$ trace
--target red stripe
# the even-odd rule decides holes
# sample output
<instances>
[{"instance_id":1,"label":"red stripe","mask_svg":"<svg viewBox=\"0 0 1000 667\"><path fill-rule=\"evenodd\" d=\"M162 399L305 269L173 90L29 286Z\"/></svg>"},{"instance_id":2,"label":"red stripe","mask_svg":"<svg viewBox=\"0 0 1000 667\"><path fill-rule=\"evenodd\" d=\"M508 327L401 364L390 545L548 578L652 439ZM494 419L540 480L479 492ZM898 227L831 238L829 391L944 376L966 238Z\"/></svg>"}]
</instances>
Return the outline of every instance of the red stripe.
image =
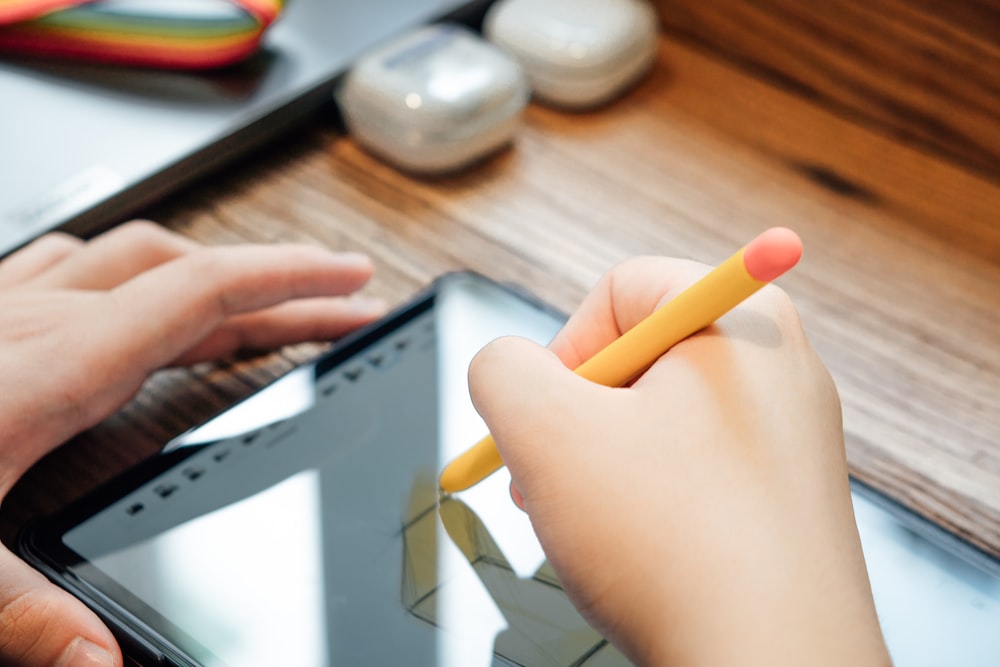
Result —
<instances>
[{"instance_id":1,"label":"red stripe","mask_svg":"<svg viewBox=\"0 0 1000 667\"><path fill-rule=\"evenodd\" d=\"M245 58L258 48L263 31L276 19L284 5L284 0L228 0L244 9L261 24L258 30L235 43L220 46L218 42L186 43L175 48L165 47L160 43L149 45L130 40L115 41L87 35L48 34L34 29L30 20L52 12L86 4L95 0L0 0L0 29L0 46L0 50L42 56L79 58L109 63L165 68L198 69L221 67ZM6 25L19 22L27 25Z\"/></svg>"},{"instance_id":2,"label":"red stripe","mask_svg":"<svg viewBox=\"0 0 1000 667\"><path fill-rule=\"evenodd\" d=\"M161 47L148 47L132 44L119 44L72 39L61 39L57 42L14 33L0 34L0 51L48 57L79 58L98 62L147 67L191 70L216 68L230 65L247 57L259 47L259 38L247 40L221 49L217 44L171 50Z\"/></svg>"}]
</instances>

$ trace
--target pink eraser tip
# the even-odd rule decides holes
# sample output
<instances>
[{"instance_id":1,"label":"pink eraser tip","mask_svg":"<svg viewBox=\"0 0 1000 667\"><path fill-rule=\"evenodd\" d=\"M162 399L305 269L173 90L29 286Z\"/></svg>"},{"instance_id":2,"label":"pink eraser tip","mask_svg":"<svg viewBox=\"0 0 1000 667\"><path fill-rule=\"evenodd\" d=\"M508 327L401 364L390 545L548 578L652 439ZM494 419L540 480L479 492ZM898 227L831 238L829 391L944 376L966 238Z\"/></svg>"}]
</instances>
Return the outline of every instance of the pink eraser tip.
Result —
<instances>
[{"instance_id":1,"label":"pink eraser tip","mask_svg":"<svg viewBox=\"0 0 1000 667\"><path fill-rule=\"evenodd\" d=\"M780 227L776 227L767 230L750 242L745 248L743 257L745 269L754 279L763 282L769 282L777 278L795 265L801 257L802 251L802 242L796 233L789 229Z\"/></svg>"}]
</instances>

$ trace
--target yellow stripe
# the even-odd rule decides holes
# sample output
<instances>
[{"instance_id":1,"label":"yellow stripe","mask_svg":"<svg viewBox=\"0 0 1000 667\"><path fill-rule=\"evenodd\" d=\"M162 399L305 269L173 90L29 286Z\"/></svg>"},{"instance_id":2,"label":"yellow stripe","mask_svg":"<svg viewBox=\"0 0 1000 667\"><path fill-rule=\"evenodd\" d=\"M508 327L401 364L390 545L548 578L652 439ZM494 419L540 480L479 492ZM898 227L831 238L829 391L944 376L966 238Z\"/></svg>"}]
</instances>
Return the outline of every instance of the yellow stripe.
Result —
<instances>
[{"instance_id":1,"label":"yellow stripe","mask_svg":"<svg viewBox=\"0 0 1000 667\"><path fill-rule=\"evenodd\" d=\"M158 35L139 35L105 30L95 31L81 31L69 29L23 25L8 27L5 31L42 38L99 44L121 44L157 48L192 47L203 48L207 45L222 46L228 47L247 43L257 38L261 31L260 29L249 31L243 33L221 36L178 35L174 36Z\"/></svg>"}]
</instances>

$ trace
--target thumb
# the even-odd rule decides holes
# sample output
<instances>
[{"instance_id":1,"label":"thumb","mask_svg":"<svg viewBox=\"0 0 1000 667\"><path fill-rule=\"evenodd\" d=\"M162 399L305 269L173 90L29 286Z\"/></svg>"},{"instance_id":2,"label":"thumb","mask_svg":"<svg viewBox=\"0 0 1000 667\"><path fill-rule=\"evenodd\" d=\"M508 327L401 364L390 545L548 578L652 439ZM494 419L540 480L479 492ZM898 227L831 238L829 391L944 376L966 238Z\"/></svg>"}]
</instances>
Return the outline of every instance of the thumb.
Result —
<instances>
[{"instance_id":1,"label":"thumb","mask_svg":"<svg viewBox=\"0 0 1000 667\"><path fill-rule=\"evenodd\" d=\"M601 393L611 390L586 381L567 368L553 352L525 339L508 337L491 342L474 358L469 371L470 391L474 405L486 423L519 491L528 499L535 498L542 482L558 472L561 462L568 456L579 431L586 428L579 418L579 414L587 414L588 405L600 409Z\"/></svg>"},{"instance_id":2,"label":"thumb","mask_svg":"<svg viewBox=\"0 0 1000 667\"><path fill-rule=\"evenodd\" d=\"M121 667L122 657L112 634L92 611L69 594L55 586L5 548L0 545L0 664L27 667Z\"/></svg>"}]
</instances>

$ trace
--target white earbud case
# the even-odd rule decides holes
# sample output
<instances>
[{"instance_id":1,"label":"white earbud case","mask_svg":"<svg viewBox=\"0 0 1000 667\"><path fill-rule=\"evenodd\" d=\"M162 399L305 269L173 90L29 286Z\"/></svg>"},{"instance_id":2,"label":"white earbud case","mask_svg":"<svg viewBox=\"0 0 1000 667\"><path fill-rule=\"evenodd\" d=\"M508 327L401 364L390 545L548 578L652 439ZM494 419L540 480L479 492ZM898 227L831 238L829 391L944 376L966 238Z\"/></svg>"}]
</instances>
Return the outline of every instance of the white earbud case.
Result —
<instances>
[{"instance_id":1,"label":"white earbud case","mask_svg":"<svg viewBox=\"0 0 1000 667\"><path fill-rule=\"evenodd\" d=\"M517 62L501 50L461 25L439 24L420 29L380 47L361 58L346 76L335 95L348 129L359 143L378 156L407 171L430 174L453 171L485 157L511 141L530 95L527 79Z\"/></svg>"},{"instance_id":2,"label":"white earbud case","mask_svg":"<svg viewBox=\"0 0 1000 667\"><path fill-rule=\"evenodd\" d=\"M483 30L485 36L517 59L528 74L534 93L540 100L562 107L582 109L606 103L632 85L650 68L656 57L658 28L658 16L647 0L498 0L487 13Z\"/></svg>"}]
</instances>

